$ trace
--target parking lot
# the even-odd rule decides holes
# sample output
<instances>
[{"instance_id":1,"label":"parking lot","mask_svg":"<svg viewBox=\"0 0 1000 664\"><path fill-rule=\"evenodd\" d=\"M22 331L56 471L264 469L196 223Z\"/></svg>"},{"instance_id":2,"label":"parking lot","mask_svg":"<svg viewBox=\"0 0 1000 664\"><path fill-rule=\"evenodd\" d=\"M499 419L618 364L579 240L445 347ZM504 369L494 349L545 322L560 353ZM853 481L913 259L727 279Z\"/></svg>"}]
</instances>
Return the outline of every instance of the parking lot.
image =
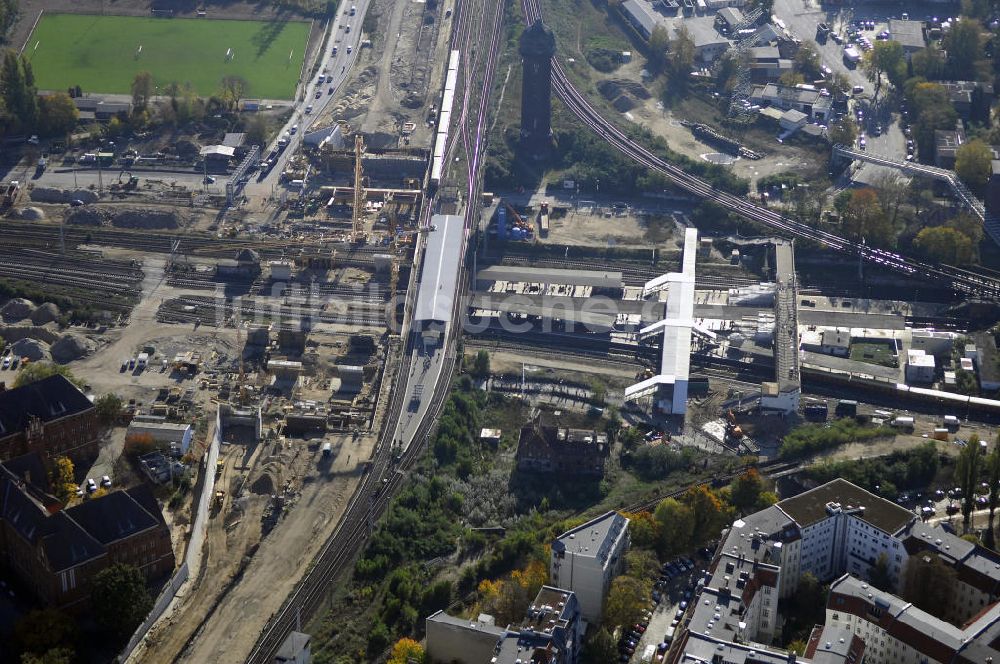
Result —
<instances>
[{"instance_id":1,"label":"parking lot","mask_svg":"<svg viewBox=\"0 0 1000 664\"><path fill-rule=\"evenodd\" d=\"M707 547L689 555L674 558L663 564L660 574L655 583L650 609L638 629L626 630L619 644L621 662L643 663L648 662L661 662L681 616L691 599L697 583L711 559L713 549ZM654 654L648 661L642 657L651 646Z\"/></svg>"},{"instance_id":2,"label":"parking lot","mask_svg":"<svg viewBox=\"0 0 1000 664\"><path fill-rule=\"evenodd\" d=\"M889 93L887 82L883 82L876 107L872 105L873 86L860 66L848 67L843 58L844 48L849 42L848 31L853 27L865 39L874 45L880 34L888 30L888 20L902 18L905 11L910 20L923 20L957 11L957 6L933 2L879 3L823 9L817 0L774 0L773 15L794 38L816 42L822 65L845 75L851 86L861 86L864 91L851 102L850 117L857 118L856 110L860 108L865 113L858 130L865 133L865 149L880 155L903 160L907 154L907 138L902 131L897 99ZM817 41L817 25L825 22L833 29L829 38ZM886 169L866 164L863 171L879 172ZM862 21L865 28L859 28Z\"/></svg>"}]
</instances>

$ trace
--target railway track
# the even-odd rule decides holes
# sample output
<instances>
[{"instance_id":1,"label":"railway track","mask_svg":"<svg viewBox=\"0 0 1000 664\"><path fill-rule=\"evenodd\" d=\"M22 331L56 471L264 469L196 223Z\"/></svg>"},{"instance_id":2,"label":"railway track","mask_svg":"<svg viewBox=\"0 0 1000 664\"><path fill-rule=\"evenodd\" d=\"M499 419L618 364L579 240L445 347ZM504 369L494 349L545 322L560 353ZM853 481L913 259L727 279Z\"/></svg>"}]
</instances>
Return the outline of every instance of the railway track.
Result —
<instances>
[{"instance_id":1,"label":"railway track","mask_svg":"<svg viewBox=\"0 0 1000 664\"><path fill-rule=\"evenodd\" d=\"M558 60L552 60L552 79L554 92L577 118L615 148L634 161L664 176L675 186L698 197L714 201L726 209L752 221L760 223L791 237L811 241L822 247L850 256L859 257L868 262L907 276L946 284L955 292L990 298L1000 297L1000 278L948 265L923 263L901 255L868 246L810 226L753 203L745 198L717 190L710 183L685 171L655 154L638 142L630 138L614 124L602 116L571 83ZM524 18L527 25L541 19L540 0L521 0Z\"/></svg>"},{"instance_id":2,"label":"railway track","mask_svg":"<svg viewBox=\"0 0 1000 664\"><path fill-rule=\"evenodd\" d=\"M756 468L764 476L780 473L787 474L805 465L798 462L785 462L777 460L757 464L749 464L737 470L714 477L710 482L713 486L718 487L728 484L741 474L752 468ZM633 513L653 510L663 500L669 498L677 498L681 496L691 488L706 482L697 482L682 488L657 495L632 504L625 507L624 511Z\"/></svg>"},{"instance_id":3,"label":"railway track","mask_svg":"<svg viewBox=\"0 0 1000 664\"><path fill-rule=\"evenodd\" d=\"M366 541L375 522L384 511L405 480L406 474L423 452L449 391L450 381L457 359L449 344L445 346L440 380L434 386L430 402L410 444L395 467L389 463L394 426L406 396L403 389L394 390L379 436L371 468L352 497L344 516L311 567L281 608L269 621L247 660L248 664L267 664L289 632L297 626L301 617L312 615L325 597L327 586L349 566ZM489 45L478 117L478 127L469 164L469 193L476 192L480 185L479 166L487 105L502 37L503 1L493 4L493 23L488 35ZM452 43L461 48L467 71L475 71L476 60L470 61L468 56L482 46L482 40L475 39L474 20L487 15L488 2L469 7L473 0L459 0ZM399 385L406 384L408 364L401 361L396 378ZM460 121L464 127L471 95L467 91ZM429 201L421 215L422 225L426 224L433 204ZM457 334L460 311L456 311L450 330L452 335ZM472 90L472 75L466 75L466 90ZM409 342L400 356L408 358ZM470 146L468 140L464 145L468 154ZM467 287L464 276L460 289ZM466 200L479 200L471 195Z\"/></svg>"}]
</instances>

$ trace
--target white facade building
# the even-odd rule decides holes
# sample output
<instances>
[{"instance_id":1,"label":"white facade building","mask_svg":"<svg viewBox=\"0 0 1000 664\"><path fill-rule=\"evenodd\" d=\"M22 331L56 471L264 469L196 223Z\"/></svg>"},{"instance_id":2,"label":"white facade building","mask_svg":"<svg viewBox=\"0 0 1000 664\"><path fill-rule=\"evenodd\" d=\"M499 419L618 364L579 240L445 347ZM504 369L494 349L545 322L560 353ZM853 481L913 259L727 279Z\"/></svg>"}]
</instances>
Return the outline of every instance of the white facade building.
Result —
<instances>
[{"instance_id":1,"label":"white facade building","mask_svg":"<svg viewBox=\"0 0 1000 664\"><path fill-rule=\"evenodd\" d=\"M603 610L603 605L612 581L623 570L624 554L629 547L628 519L616 512L610 511L605 514L562 534L552 543L550 563L550 584L575 592L583 618L592 622L599 620Z\"/></svg>"}]
</instances>

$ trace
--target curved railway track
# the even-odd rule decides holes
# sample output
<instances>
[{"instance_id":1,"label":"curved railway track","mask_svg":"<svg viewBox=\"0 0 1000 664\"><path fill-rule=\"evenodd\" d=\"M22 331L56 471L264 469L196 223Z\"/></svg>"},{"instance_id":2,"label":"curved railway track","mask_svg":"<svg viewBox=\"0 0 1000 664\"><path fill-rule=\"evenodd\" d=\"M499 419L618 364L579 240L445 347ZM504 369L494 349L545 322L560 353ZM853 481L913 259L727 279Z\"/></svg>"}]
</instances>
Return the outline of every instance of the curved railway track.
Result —
<instances>
[{"instance_id":1,"label":"curved railway track","mask_svg":"<svg viewBox=\"0 0 1000 664\"><path fill-rule=\"evenodd\" d=\"M638 142L630 138L614 124L602 116L572 84L558 60L552 60L552 89L576 117L612 146L634 161L664 176L676 187L701 198L711 200L732 212L792 237L811 241L822 247L850 256L859 257L866 261L908 276L945 283L956 292L991 298L1000 297L1000 278L948 265L937 265L921 262L890 252L868 246L810 226L753 203L747 199L715 189L710 183L663 159ZM529 25L542 17L539 0L521 0L525 23Z\"/></svg>"}]
</instances>

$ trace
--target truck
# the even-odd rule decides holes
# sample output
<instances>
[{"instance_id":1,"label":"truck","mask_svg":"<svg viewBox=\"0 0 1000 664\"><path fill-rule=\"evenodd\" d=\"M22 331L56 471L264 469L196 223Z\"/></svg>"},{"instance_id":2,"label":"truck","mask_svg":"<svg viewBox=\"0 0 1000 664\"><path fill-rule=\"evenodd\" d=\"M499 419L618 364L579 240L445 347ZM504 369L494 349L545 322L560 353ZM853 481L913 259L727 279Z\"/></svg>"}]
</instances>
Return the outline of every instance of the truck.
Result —
<instances>
[{"instance_id":1,"label":"truck","mask_svg":"<svg viewBox=\"0 0 1000 664\"><path fill-rule=\"evenodd\" d=\"M650 664L652 661L656 651L656 646L651 644L646 646L645 650L643 652L641 659L642 664Z\"/></svg>"},{"instance_id":2,"label":"truck","mask_svg":"<svg viewBox=\"0 0 1000 664\"><path fill-rule=\"evenodd\" d=\"M327 442L322 445L322 457L332 457L332 447L331 443Z\"/></svg>"},{"instance_id":3,"label":"truck","mask_svg":"<svg viewBox=\"0 0 1000 664\"><path fill-rule=\"evenodd\" d=\"M540 233L540 237L547 237L549 233L549 205L547 201L541 203L539 215Z\"/></svg>"},{"instance_id":4,"label":"truck","mask_svg":"<svg viewBox=\"0 0 1000 664\"><path fill-rule=\"evenodd\" d=\"M146 367L148 363L149 359L149 354L145 352L141 352L137 357L136 367L139 371L143 371Z\"/></svg>"},{"instance_id":5,"label":"truck","mask_svg":"<svg viewBox=\"0 0 1000 664\"><path fill-rule=\"evenodd\" d=\"M843 58L845 63L848 67L855 67L861 59L861 54L854 45L850 45L844 48Z\"/></svg>"},{"instance_id":6,"label":"truck","mask_svg":"<svg viewBox=\"0 0 1000 664\"><path fill-rule=\"evenodd\" d=\"M915 423L914 417L904 416L896 416L891 422L891 426L898 429L906 431L913 431Z\"/></svg>"},{"instance_id":7,"label":"truck","mask_svg":"<svg viewBox=\"0 0 1000 664\"><path fill-rule=\"evenodd\" d=\"M945 415L943 419L943 426L950 431L957 431L960 427L961 423L958 417L953 415Z\"/></svg>"}]
</instances>

